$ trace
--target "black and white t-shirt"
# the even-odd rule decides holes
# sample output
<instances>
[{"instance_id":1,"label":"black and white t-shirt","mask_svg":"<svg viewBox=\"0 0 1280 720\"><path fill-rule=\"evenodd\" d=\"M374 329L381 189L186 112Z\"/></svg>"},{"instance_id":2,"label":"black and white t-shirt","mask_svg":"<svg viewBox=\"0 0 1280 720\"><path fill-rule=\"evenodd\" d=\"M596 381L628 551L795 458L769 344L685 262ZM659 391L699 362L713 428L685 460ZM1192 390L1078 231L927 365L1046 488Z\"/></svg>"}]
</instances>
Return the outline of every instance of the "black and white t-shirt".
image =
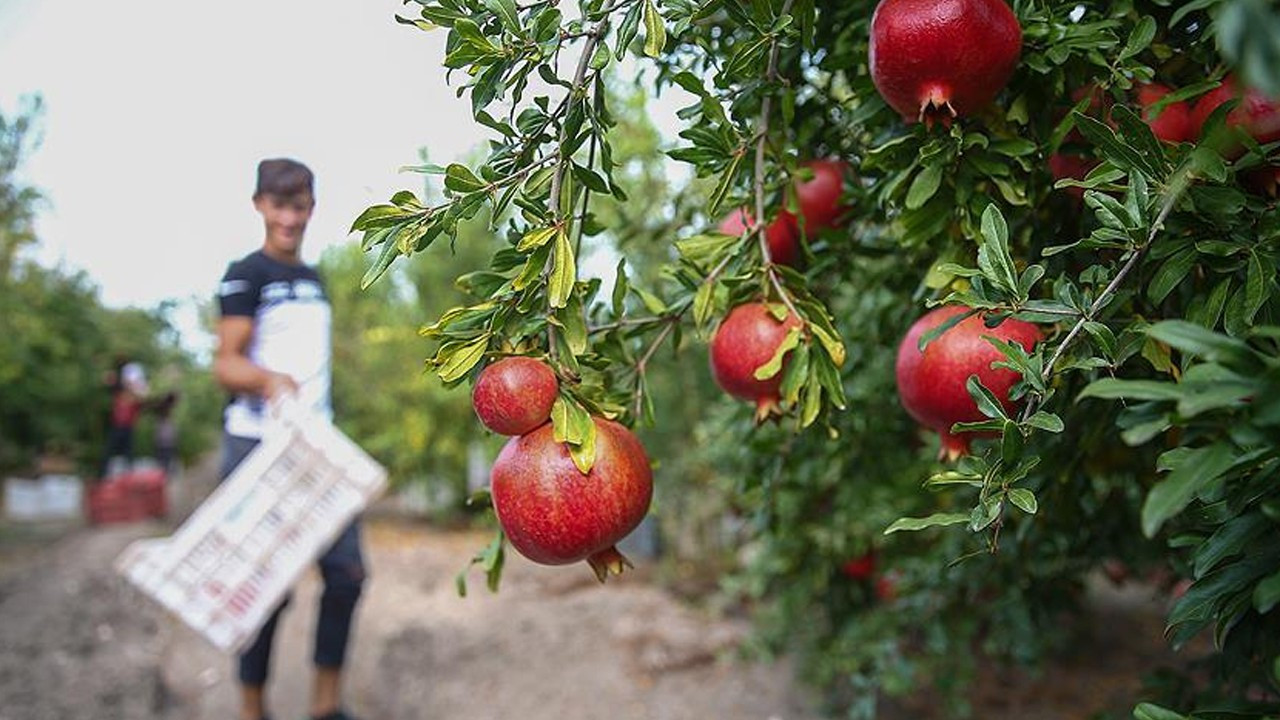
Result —
<instances>
[{"instance_id":1,"label":"black and white t-shirt","mask_svg":"<svg viewBox=\"0 0 1280 720\"><path fill-rule=\"evenodd\" d=\"M328 300L318 273L308 266L286 264L271 258L259 250L230 265L219 287L220 312L223 317L240 316L254 318L254 333L247 350L247 358L261 367L291 376L299 385L299 402L326 417L331 417L330 397L331 314ZM252 438L261 438L264 420L264 400L254 395L238 395L227 406L224 417L224 429L231 435Z\"/></svg>"}]
</instances>

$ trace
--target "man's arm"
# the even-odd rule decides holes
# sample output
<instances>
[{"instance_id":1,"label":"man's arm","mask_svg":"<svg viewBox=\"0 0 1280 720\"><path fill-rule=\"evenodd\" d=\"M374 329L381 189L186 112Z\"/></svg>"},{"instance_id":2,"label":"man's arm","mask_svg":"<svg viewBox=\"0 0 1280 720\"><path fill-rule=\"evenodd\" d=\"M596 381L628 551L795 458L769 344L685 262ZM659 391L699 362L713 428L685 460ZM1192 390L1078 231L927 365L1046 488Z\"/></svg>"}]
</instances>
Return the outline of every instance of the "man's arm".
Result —
<instances>
[{"instance_id":1,"label":"man's arm","mask_svg":"<svg viewBox=\"0 0 1280 720\"><path fill-rule=\"evenodd\" d=\"M252 362L247 355L247 349L253 335L253 318L248 316L223 316L218 323L218 345L214 359L213 370L215 378L221 386L229 391L239 393L250 393L271 399L283 392L297 392L297 383L291 377L283 373L270 371Z\"/></svg>"}]
</instances>

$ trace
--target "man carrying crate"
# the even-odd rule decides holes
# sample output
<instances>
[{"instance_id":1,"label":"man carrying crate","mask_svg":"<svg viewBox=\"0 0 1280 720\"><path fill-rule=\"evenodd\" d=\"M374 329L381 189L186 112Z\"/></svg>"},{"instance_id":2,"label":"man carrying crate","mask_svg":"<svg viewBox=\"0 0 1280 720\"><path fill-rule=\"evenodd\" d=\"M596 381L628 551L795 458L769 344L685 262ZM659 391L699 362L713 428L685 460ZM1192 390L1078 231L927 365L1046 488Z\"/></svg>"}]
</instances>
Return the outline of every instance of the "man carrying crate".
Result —
<instances>
[{"instance_id":1,"label":"man carrying crate","mask_svg":"<svg viewBox=\"0 0 1280 720\"><path fill-rule=\"evenodd\" d=\"M265 238L262 248L230 265L219 287L220 317L214 371L217 380L232 396L224 414L224 441L221 477L225 480L262 439L267 403L291 393L303 408L330 417L330 307L318 273L301 262L300 252L303 236L314 207L313 175L307 167L290 159L273 159L260 162L253 204L264 220ZM341 674L353 615L365 576L357 521L348 526L319 561L325 587L320 602L314 653L315 674L310 711L315 720L350 720L341 708ZM287 598L269 619L254 642L240 655L241 720L265 720L265 687L274 632Z\"/></svg>"}]
</instances>

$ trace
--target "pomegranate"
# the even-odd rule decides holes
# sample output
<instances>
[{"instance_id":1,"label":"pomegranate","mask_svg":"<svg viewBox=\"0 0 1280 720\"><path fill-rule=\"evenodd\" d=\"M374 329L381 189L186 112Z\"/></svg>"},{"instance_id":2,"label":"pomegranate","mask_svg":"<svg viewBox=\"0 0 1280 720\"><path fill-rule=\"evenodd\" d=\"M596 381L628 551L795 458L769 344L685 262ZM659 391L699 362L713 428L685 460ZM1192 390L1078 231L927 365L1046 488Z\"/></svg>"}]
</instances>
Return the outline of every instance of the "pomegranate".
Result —
<instances>
[{"instance_id":1,"label":"pomegranate","mask_svg":"<svg viewBox=\"0 0 1280 720\"><path fill-rule=\"evenodd\" d=\"M640 523L648 509L652 494L652 474L648 458L638 438L618 422L593 417L596 433L596 457L590 471L585 475L576 467L565 444L555 441L553 426L548 423L529 433L509 440L495 461L491 473L492 500L499 522L515 549L534 562L549 565L561 565L586 560L602 583L609 574L619 574L631 564L614 546Z\"/></svg>"},{"instance_id":2,"label":"pomegranate","mask_svg":"<svg viewBox=\"0 0 1280 720\"><path fill-rule=\"evenodd\" d=\"M1216 108L1231 99L1240 98L1240 103L1227 116L1226 125L1230 127L1240 127L1259 143L1264 144L1280 140L1280 99L1268 99L1255 89L1240 89L1233 77L1228 77L1219 87L1202 96L1191 111L1191 132L1193 137L1199 137L1202 133L1204 123ZM1240 155L1239 145L1232 145L1227 148L1228 153Z\"/></svg>"},{"instance_id":3,"label":"pomegranate","mask_svg":"<svg viewBox=\"0 0 1280 720\"><path fill-rule=\"evenodd\" d=\"M765 227L765 235L771 258L774 263L792 266L796 266L801 258L799 243L799 236L794 217L783 209L776 218ZM741 236L753 223L753 216L744 209L738 209L723 220L718 227L719 231L728 235Z\"/></svg>"},{"instance_id":4,"label":"pomegranate","mask_svg":"<svg viewBox=\"0 0 1280 720\"><path fill-rule=\"evenodd\" d=\"M1064 153L1055 153L1049 157L1048 167L1055 181L1065 179L1083 180L1093 168L1098 165L1098 161L1077 155ZM1077 199L1082 199L1085 189L1078 187L1068 187L1062 189L1067 193Z\"/></svg>"},{"instance_id":5,"label":"pomegranate","mask_svg":"<svg viewBox=\"0 0 1280 720\"><path fill-rule=\"evenodd\" d=\"M488 366L481 372L474 387L472 396L473 408L483 424L494 432L505 435L522 435L547 422L558 393L558 381L553 371L547 364L529 357L514 356L502 359Z\"/></svg>"},{"instance_id":6,"label":"pomegranate","mask_svg":"<svg viewBox=\"0 0 1280 720\"><path fill-rule=\"evenodd\" d=\"M965 387L968 378L974 374L1011 412L1014 404L1008 399L1009 391L1022 376L1006 368L992 369L991 364L1005 357L982 336L990 336L1017 343L1029 351L1041 336L1035 325L1011 318L1004 320L997 328L986 328L980 314L968 317L935 339L922 352L918 349L919 337L951 318L967 311L962 306L947 306L929 312L914 323L899 346L896 362L896 380L901 402L910 415L923 425L938 431L942 439L941 457L954 460L969 451L970 434L956 435L950 431L953 424L986 420Z\"/></svg>"},{"instance_id":7,"label":"pomegranate","mask_svg":"<svg viewBox=\"0 0 1280 720\"><path fill-rule=\"evenodd\" d=\"M873 82L885 101L909 123L918 120L930 125L936 119L948 126L954 117L973 113L992 101L1010 79L1019 59L1022 33L1018 20L1004 0L880 0L872 19L869 60Z\"/></svg>"},{"instance_id":8,"label":"pomegranate","mask_svg":"<svg viewBox=\"0 0 1280 720\"><path fill-rule=\"evenodd\" d=\"M719 326L711 342L710 358L713 374L718 385L730 395L755 402L757 406L756 419L761 421L778 412L779 390L785 371L785 362L782 371L765 380L755 379L755 371L771 359L791 329L802 326L800 319L793 314L788 314L784 322L779 322L764 303L754 302L740 305L732 309Z\"/></svg>"},{"instance_id":9,"label":"pomegranate","mask_svg":"<svg viewBox=\"0 0 1280 720\"><path fill-rule=\"evenodd\" d=\"M842 565L841 569L845 576L855 580L864 580L869 579L875 574L876 566L876 558L874 552L870 551L860 556L847 561Z\"/></svg>"},{"instance_id":10,"label":"pomegranate","mask_svg":"<svg viewBox=\"0 0 1280 720\"><path fill-rule=\"evenodd\" d=\"M1143 110L1143 118L1151 128L1156 137L1165 142L1177 143L1193 140L1191 110L1185 102L1175 102L1165 106L1158 116L1152 117L1149 107L1171 92L1168 87L1154 83L1140 86L1138 93L1138 102Z\"/></svg>"},{"instance_id":11,"label":"pomegranate","mask_svg":"<svg viewBox=\"0 0 1280 720\"><path fill-rule=\"evenodd\" d=\"M797 180L794 186L795 195L800 216L803 220L805 236L811 239L824 229L835 227L838 220L850 209L839 202L843 193L844 180L849 166L841 160L816 160L805 163L805 167L812 171L813 175L809 180Z\"/></svg>"}]
</instances>

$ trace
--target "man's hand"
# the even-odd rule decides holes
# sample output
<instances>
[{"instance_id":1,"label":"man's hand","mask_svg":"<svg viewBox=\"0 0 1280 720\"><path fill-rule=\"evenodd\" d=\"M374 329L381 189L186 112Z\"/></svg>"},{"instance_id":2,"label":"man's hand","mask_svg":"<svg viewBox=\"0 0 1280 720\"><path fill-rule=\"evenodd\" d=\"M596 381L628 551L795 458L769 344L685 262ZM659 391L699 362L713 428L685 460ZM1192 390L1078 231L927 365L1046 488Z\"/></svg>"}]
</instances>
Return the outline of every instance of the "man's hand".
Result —
<instances>
[{"instance_id":1,"label":"man's hand","mask_svg":"<svg viewBox=\"0 0 1280 720\"><path fill-rule=\"evenodd\" d=\"M296 394L298 390L298 384L292 377L286 374L277 372L268 372L267 378L263 386L262 396L269 401L273 401L281 398L287 394Z\"/></svg>"}]
</instances>

